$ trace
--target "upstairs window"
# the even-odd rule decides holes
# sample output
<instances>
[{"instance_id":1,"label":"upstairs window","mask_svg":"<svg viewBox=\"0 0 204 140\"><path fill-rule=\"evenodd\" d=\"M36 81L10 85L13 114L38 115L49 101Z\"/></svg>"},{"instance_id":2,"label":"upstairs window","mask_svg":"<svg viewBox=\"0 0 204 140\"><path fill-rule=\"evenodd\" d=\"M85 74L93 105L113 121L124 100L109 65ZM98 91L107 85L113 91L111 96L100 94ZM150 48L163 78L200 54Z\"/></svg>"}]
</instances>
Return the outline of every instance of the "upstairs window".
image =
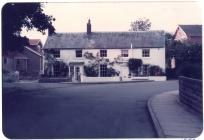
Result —
<instances>
[{"instance_id":1,"label":"upstairs window","mask_svg":"<svg viewBox=\"0 0 204 140\"><path fill-rule=\"evenodd\" d=\"M128 50L121 50L121 56L124 57L128 57Z\"/></svg>"},{"instance_id":2,"label":"upstairs window","mask_svg":"<svg viewBox=\"0 0 204 140\"><path fill-rule=\"evenodd\" d=\"M59 58L60 56L60 50L52 50L52 53L55 58Z\"/></svg>"},{"instance_id":3,"label":"upstairs window","mask_svg":"<svg viewBox=\"0 0 204 140\"><path fill-rule=\"evenodd\" d=\"M76 50L76 57L82 57L82 50Z\"/></svg>"},{"instance_id":4,"label":"upstairs window","mask_svg":"<svg viewBox=\"0 0 204 140\"><path fill-rule=\"evenodd\" d=\"M142 57L150 57L150 49L143 49L142 52Z\"/></svg>"},{"instance_id":5,"label":"upstairs window","mask_svg":"<svg viewBox=\"0 0 204 140\"><path fill-rule=\"evenodd\" d=\"M100 50L100 57L107 57L107 50Z\"/></svg>"}]
</instances>

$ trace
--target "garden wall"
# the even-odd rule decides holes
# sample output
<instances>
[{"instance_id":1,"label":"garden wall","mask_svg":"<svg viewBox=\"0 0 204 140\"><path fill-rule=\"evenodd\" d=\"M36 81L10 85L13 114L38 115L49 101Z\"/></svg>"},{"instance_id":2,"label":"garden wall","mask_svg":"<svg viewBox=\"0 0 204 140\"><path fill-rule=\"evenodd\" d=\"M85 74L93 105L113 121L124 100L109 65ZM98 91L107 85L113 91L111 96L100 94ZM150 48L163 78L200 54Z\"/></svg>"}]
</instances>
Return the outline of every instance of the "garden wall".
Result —
<instances>
[{"instance_id":1,"label":"garden wall","mask_svg":"<svg viewBox=\"0 0 204 140\"><path fill-rule=\"evenodd\" d=\"M120 81L120 77L90 77L82 76L81 78L81 82L88 82L86 83L91 82L115 82L118 81L116 82Z\"/></svg>"},{"instance_id":2,"label":"garden wall","mask_svg":"<svg viewBox=\"0 0 204 140\"><path fill-rule=\"evenodd\" d=\"M81 78L81 82L112 82L127 81L143 81L147 80L148 82L148 80L155 81L166 81L166 76L155 76L143 77L139 77L123 78L121 80L119 76L115 77L90 77L82 76Z\"/></svg>"},{"instance_id":3,"label":"garden wall","mask_svg":"<svg viewBox=\"0 0 204 140\"><path fill-rule=\"evenodd\" d=\"M185 77L179 77L179 98L181 102L185 104L192 109L200 113L202 113L203 100L202 99L202 82L201 80L193 79Z\"/></svg>"},{"instance_id":4,"label":"garden wall","mask_svg":"<svg viewBox=\"0 0 204 140\"><path fill-rule=\"evenodd\" d=\"M157 81L166 81L166 76L149 76L145 77L138 77L124 78L121 80L125 81L131 81L144 80Z\"/></svg>"},{"instance_id":5,"label":"garden wall","mask_svg":"<svg viewBox=\"0 0 204 140\"><path fill-rule=\"evenodd\" d=\"M167 77L166 79L166 76L149 76L149 80L158 81L166 81Z\"/></svg>"}]
</instances>

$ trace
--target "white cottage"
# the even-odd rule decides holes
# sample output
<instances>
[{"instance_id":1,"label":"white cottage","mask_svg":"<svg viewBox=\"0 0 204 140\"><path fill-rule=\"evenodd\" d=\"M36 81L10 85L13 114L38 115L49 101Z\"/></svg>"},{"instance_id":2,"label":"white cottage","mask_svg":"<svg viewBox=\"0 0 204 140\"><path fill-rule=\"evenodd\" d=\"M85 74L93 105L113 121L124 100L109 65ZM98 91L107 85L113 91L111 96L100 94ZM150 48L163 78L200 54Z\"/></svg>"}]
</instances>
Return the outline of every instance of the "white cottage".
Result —
<instances>
[{"instance_id":1,"label":"white cottage","mask_svg":"<svg viewBox=\"0 0 204 140\"><path fill-rule=\"evenodd\" d=\"M165 40L164 31L149 31L127 32L91 32L91 25L90 20L87 24L87 33L57 33L49 36L44 46L44 52L53 56L56 60L64 62L67 66L67 68L65 76L71 77L72 81L87 82L121 81L142 80L150 80L161 81L166 80L165 71ZM131 70L130 65L130 59L134 59L136 61L140 60L140 64L136 70ZM56 75L60 73L59 66L53 65L52 71L52 75ZM48 61L49 60L45 60L45 66Z\"/></svg>"}]
</instances>

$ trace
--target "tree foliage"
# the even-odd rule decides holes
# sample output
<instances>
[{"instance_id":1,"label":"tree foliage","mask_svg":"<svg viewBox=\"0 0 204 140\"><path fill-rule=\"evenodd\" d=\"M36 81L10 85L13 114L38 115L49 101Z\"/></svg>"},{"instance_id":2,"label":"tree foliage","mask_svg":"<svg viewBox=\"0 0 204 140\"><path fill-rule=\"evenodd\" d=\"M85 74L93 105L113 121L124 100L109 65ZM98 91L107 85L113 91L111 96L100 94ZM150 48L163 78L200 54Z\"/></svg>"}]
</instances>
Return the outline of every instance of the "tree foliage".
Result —
<instances>
[{"instance_id":1,"label":"tree foliage","mask_svg":"<svg viewBox=\"0 0 204 140\"><path fill-rule=\"evenodd\" d=\"M180 42L176 41L172 41L174 42L169 46L166 46L166 54L167 66L170 66L171 61L172 57L174 57L176 61L176 66L175 70L172 70L171 69L167 67L167 76L171 76L169 77L170 79L173 74L173 77L183 76L187 76L193 78L202 79L202 47L203 46L194 44L195 45L189 44L184 44ZM171 74L168 74L168 70L169 72ZM171 70L172 71L174 72L172 74Z\"/></svg>"},{"instance_id":2,"label":"tree foliage","mask_svg":"<svg viewBox=\"0 0 204 140\"><path fill-rule=\"evenodd\" d=\"M139 19L133 22L131 22L130 26L130 30L128 31L146 31L150 30L151 26L151 23L149 19L145 18L139 18Z\"/></svg>"},{"instance_id":3,"label":"tree foliage","mask_svg":"<svg viewBox=\"0 0 204 140\"><path fill-rule=\"evenodd\" d=\"M43 7L42 3L6 3L2 9L2 41L3 51L9 50L12 51L19 51L23 50L23 46L27 45L28 43L28 38L24 37L23 38L20 34L22 30L22 28L26 28L28 32L30 29L31 31L34 27L35 28L40 32L45 35L45 30L49 28L50 33L54 33L55 29L52 24L52 22L56 19L52 17L43 13Z\"/></svg>"},{"instance_id":4,"label":"tree foliage","mask_svg":"<svg viewBox=\"0 0 204 140\"><path fill-rule=\"evenodd\" d=\"M173 42L173 35L170 33L166 32L165 35L165 46L167 47L171 47L171 46Z\"/></svg>"}]
</instances>

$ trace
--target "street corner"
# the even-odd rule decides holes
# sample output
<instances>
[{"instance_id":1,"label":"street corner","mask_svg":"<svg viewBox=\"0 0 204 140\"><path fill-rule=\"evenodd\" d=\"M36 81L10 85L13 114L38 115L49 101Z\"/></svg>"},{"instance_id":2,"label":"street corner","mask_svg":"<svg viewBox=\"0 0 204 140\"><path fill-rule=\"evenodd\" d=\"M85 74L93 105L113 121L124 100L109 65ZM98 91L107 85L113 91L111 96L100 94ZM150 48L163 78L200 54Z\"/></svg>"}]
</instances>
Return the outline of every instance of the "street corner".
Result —
<instances>
[{"instance_id":1,"label":"street corner","mask_svg":"<svg viewBox=\"0 0 204 140\"><path fill-rule=\"evenodd\" d=\"M171 91L162 93L157 95L150 98L147 103L149 112L153 122L155 130L156 130L158 137L163 138L176 138L195 137L199 136L202 132L202 120L197 116L193 113L188 111L188 109L187 109L178 102L179 92L175 90L176 91Z\"/></svg>"}]
</instances>

